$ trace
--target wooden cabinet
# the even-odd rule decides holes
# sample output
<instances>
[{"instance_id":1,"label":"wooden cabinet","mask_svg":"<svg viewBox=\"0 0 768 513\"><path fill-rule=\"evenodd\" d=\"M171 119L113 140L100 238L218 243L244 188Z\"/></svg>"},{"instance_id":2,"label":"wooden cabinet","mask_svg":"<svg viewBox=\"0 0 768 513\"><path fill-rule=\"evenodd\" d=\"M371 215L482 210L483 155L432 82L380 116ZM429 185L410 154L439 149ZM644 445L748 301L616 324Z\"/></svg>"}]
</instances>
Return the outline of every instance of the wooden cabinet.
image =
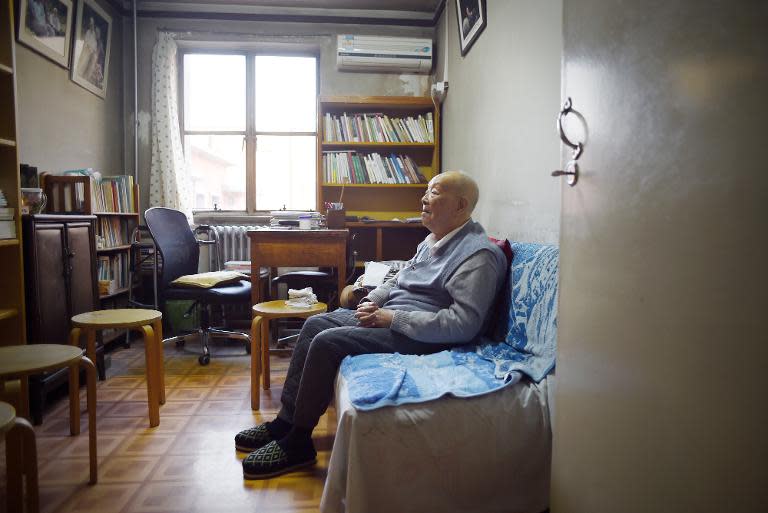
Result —
<instances>
[{"instance_id":1,"label":"wooden cabinet","mask_svg":"<svg viewBox=\"0 0 768 513\"><path fill-rule=\"evenodd\" d=\"M131 237L133 230L139 225L138 202L138 186L133 184L132 177L124 175L112 177L106 177L99 183L94 182L91 177L79 175L55 175L43 174L41 178L43 187L48 197L47 211L53 213L77 213L92 214L96 216L95 232L97 241L95 274L98 291L98 309L121 308L127 305L129 286L129 270L131 255ZM126 330L103 330L99 335L105 344L124 335Z\"/></svg>"},{"instance_id":2,"label":"wooden cabinet","mask_svg":"<svg viewBox=\"0 0 768 513\"><path fill-rule=\"evenodd\" d=\"M95 216L55 215L30 215L23 218L23 231L26 274L27 322L28 343L52 343L69 344L68 337L71 327L70 321L72 316L97 309L98 297L95 278L96 268L95 245ZM34 376L30 379L30 410L33 420L37 423L41 422L46 396L50 390L67 381L67 369ZM102 380L105 376L103 350L98 350L97 355L97 366Z\"/></svg>"},{"instance_id":3,"label":"wooden cabinet","mask_svg":"<svg viewBox=\"0 0 768 513\"><path fill-rule=\"evenodd\" d=\"M2 274L0 281L0 334L0 345L17 345L26 343L25 324L23 260L21 242L21 225L19 220L20 194L19 171L17 151L15 62L13 2L6 0L0 0L0 187L7 202L7 208L13 209L13 219L11 223L14 234L9 234L0 240L0 267Z\"/></svg>"},{"instance_id":4,"label":"wooden cabinet","mask_svg":"<svg viewBox=\"0 0 768 513\"><path fill-rule=\"evenodd\" d=\"M358 157L356 165L376 154L379 161L389 160L392 164L384 163L392 173L406 161L415 163L425 182L440 172L440 111L429 97L383 97L321 96L318 102L317 202L319 211L326 213L325 203L343 203L347 216L365 216L380 221L390 221L394 218L402 219L419 216L421 199L427 183L401 183L416 181L405 172L405 180L395 178L393 183L367 183L376 181L363 172L361 181L353 178L360 175L360 170L345 180L332 175L327 168L328 155L344 153ZM411 132L412 125L410 119L418 124L420 116L426 130L419 134Z\"/></svg>"}]
</instances>

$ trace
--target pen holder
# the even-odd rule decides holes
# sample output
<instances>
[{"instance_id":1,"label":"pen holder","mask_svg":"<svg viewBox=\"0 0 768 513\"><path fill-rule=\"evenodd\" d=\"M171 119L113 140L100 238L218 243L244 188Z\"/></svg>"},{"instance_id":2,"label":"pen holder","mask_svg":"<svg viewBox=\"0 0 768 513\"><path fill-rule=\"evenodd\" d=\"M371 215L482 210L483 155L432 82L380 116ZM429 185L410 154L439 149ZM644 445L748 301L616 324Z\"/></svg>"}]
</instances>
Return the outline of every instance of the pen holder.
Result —
<instances>
[{"instance_id":1,"label":"pen holder","mask_svg":"<svg viewBox=\"0 0 768 513\"><path fill-rule=\"evenodd\" d=\"M328 210L326 214L326 224L329 229L343 229L346 227L345 216L345 212L344 208L339 210Z\"/></svg>"}]
</instances>

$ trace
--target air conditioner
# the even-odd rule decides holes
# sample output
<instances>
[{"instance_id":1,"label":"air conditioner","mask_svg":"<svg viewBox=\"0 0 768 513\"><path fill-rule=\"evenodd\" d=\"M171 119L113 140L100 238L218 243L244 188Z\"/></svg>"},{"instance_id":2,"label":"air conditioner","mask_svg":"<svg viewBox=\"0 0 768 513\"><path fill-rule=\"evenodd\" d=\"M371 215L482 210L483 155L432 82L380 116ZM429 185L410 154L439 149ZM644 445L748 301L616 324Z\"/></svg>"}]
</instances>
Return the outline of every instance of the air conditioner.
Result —
<instances>
[{"instance_id":1,"label":"air conditioner","mask_svg":"<svg viewBox=\"0 0 768 513\"><path fill-rule=\"evenodd\" d=\"M374 36L338 35L337 66L339 70L398 72L405 73L429 73L432 66L432 39Z\"/></svg>"}]
</instances>

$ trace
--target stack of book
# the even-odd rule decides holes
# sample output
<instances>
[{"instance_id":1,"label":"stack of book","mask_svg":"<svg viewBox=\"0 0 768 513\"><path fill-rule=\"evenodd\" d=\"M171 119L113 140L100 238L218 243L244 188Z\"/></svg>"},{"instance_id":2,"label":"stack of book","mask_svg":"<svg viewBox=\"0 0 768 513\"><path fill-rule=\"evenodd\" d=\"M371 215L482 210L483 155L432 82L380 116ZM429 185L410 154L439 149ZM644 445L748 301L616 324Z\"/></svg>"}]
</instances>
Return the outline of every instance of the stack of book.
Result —
<instances>
[{"instance_id":1,"label":"stack of book","mask_svg":"<svg viewBox=\"0 0 768 513\"><path fill-rule=\"evenodd\" d=\"M410 116L399 118L380 113L364 113L333 115L326 113L324 117L324 142L365 142L388 143L434 143L434 132L432 114L428 113L414 117Z\"/></svg>"},{"instance_id":2,"label":"stack of book","mask_svg":"<svg viewBox=\"0 0 768 513\"><path fill-rule=\"evenodd\" d=\"M325 152L323 156L324 182L331 184L343 183L362 184L411 184L426 183L427 181L414 160L409 155L398 155L382 156L377 153L364 154L352 151L344 152Z\"/></svg>"},{"instance_id":3,"label":"stack of book","mask_svg":"<svg viewBox=\"0 0 768 513\"><path fill-rule=\"evenodd\" d=\"M294 211L284 210L280 210L278 211L270 211L271 218L270 225L272 227L299 227L300 223L299 218L309 216L310 222L310 227L316 228L320 225L321 216L319 212Z\"/></svg>"},{"instance_id":4,"label":"stack of book","mask_svg":"<svg viewBox=\"0 0 768 513\"><path fill-rule=\"evenodd\" d=\"M14 207L8 207L7 200L2 190L0 190L0 239L16 239L16 227L14 219L15 211Z\"/></svg>"}]
</instances>

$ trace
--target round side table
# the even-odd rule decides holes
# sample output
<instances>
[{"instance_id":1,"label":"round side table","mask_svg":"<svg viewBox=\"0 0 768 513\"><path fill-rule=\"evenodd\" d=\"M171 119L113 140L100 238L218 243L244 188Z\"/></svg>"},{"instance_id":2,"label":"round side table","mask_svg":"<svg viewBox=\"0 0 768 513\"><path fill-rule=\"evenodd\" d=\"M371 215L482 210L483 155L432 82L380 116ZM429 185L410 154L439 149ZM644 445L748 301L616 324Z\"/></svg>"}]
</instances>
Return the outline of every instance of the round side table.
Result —
<instances>
[{"instance_id":1,"label":"round side table","mask_svg":"<svg viewBox=\"0 0 768 513\"><path fill-rule=\"evenodd\" d=\"M106 329L138 329L143 333L145 345L145 357L150 427L155 427L159 425L159 406L165 403L165 393L163 363L162 326L162 313L156 310L144 309L115 309L95 311L83 313L72 317L73 328L70 334L70 344L78 347L81 331L85 332L87 342L86 353L92 360L96 353L96 331Z\"/></svg>"},{"instance_id":2,"label":"round side table","mask_svg":"<svg viewBox=\"0 0 768 513\"><path fill-rule=\"evenodd\" d=\"M70 433L75 436L80 433L79 385L78 366L85 366L87 381L87 405L89 420L90 483L94 485L97 481L96 408L96 368L92 360L85 356L81 348L68 345L54 344L32 344L0 347L0 380L21 379L20 409L22 416L28 415L28 379L30 375L69 366L70 381L69 385L70 411Z\"/></svg>"},{"instance_id":3,"label":"round side table","mask_svg":"<svg viewBox=\"0 0 768 513\"><path fill-rule=\"evenodd\" d=\"M39 500L38 477L35 435L32 425L25 419L16 416L15 408L6 403L0 401L0 434L5 434L6 455L7 499L6 507L8 511L23 511L23 492L24 488L23 479L26 475L27 513L39 513Z\"/></svg>"},{"instance_id":4,"label":"round side table","mask_svg":"<svg viewBox=\"0 0 768 513\"><path fill-rule=\"evenodd\" d=\"M253 316L251 328L251 405L253 410L258 410L260 406L260 397L258 388L259 376L263 368L263 388L267 391L270 387L269 338L269 321L274 319L287 318L299 318L306 319L314 315L327 312L327 304L320 302L316 303L306 308L287 306L285 300L276 300L257 304L252 307Z\"/></svg>"}]
</instances>

